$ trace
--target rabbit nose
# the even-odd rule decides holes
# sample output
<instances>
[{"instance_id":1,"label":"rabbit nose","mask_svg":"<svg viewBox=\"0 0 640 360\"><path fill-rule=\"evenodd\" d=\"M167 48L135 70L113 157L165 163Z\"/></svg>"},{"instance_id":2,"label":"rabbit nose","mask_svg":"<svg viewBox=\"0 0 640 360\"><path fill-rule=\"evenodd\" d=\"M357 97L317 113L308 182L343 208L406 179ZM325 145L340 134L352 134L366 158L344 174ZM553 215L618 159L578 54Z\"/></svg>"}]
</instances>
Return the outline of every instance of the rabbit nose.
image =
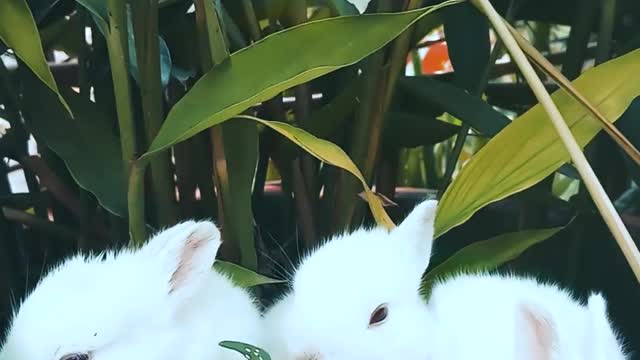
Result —
<instances>
[{"instance_id":1,"label":"rabbit nose","mask_svg":"<svg viewBox=\"0 0 640 360\"><path fill-rule=\"evenodd\" d=\"M305 352L301 354L300 354L295 357L295 360L321 360L323 359L321 355L317 352Z\"/></svg>"}]
</instances>

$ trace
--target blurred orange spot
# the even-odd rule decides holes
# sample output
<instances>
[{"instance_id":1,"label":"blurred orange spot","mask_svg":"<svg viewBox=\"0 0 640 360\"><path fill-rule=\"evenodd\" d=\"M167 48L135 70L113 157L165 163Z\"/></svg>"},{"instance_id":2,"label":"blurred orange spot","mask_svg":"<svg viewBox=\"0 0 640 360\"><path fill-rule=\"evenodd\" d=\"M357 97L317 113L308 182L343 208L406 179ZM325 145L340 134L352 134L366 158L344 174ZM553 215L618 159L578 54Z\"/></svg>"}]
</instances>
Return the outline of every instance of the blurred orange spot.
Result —
<instances>
[{"instance_id":1,"label":"blurred orange spot","mask_svg":"<svg viewBox=\"0 0 640 360\"><path fill-rule=\"evenodd\" d=\"M449 72L453 70L450 61L448 52L447 43L444 41L432 45L429 47L425 56L422 61L422 74L431 74L445 72Z\"/></svg>"}]
</instances>

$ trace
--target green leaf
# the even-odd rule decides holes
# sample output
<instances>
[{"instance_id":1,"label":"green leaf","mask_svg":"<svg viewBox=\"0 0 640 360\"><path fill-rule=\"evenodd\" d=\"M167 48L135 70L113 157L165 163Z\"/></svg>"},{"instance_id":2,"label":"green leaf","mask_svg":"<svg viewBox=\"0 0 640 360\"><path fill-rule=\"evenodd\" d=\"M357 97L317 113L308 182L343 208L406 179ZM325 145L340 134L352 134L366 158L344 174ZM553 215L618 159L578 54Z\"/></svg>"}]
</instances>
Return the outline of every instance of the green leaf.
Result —
<instances>
[{"instance_id":1,"label":"green leaf","mask_svg":"<svg viewBox=\"0 0 640 360\"><path fill-rule=\"evenodd\" d=\"M93 193L104 208L117 215L126 217L127 213L126 195L120 144L109 119L99 111L96 104L69 89L63 89L62 93L69 103L76 116L72 119L52 93L33 76L23 76L25 88L25 110L27 114L27 124L32 132L58 155L63 159L75 181L83 188Z\"/></svg>"},{"instance_id":2,"label":"green leaf","mask_svg":"<svg viewBox=\"0 0 640 360\"><path fill-rule=\"evenodd\" d=\"M91 13L92 17L98 26L100 31L105 35L108 30L108 17L107 0L75 0L84 7Z\"/></svg>"},{"instance_id":3,"label":"green leaf","mask_svg":"<svg viewBox=\"0 0 640 360\"><path fill-rule=\"evenodd\" d=\"M423 103L437 105L445 111L459 119L490 138L495 135L511 122L508 118L494 109L487 103L478 97L473 96L466 92L462 89L443 81L439 81L426 76L417 76L415 77L401 77L398 82L399 88L403 91L409 92L423 100Z\"/></svg>"},{"instance_id":4,"label":"green leaf","mask_svg":"<svg viewBox=\"0 0 640 360\"><path fill-rule=\"evenodd\" d=\"M449 276L464 272L480 272L492 270L505 263L516 258L529 248L551 237L564 228L564 226L551 228L528 230L517 232L503 234L487 240L477 242L467 246L455 253L440 264L424 275L422 289L423 294L428 295L435 283L444 279Z\"/></svg>"},{"instance_id":5,"label":"green leaf","mask_svg":"<svg viewBox=\"0 0 640 360\"><path fill-rule=\"evenodd\" d=\"M358 103L357 96L359 92L361 84L361 79L357 78L352 80L329 102L321 108L313 112L308 119L301 124L302 129L319 138L330 139L334 137L342 128L349 115L353 113ZM297 156L296 145L289 142L282 142L275 151L281 152L286 158L291 159Z\"/></svg>"},{"instance_id":6,"label":"green leaf","mask_svg":"<svg viewBox=\"0 0 640 360\"><path fill-rule=\"evenodd\" d=\"M411 148L423 145L433 145L451 137L459 131L459 126L452 124L433 118L427 118L408 113L400 112L388 112L383 133L383 140L385 145L396 147Z\"/></svg>"},{"instance_id":7,"label":"green leaf","mask_svg":"<svg viewBox=\"0 0 640 360\"><path fill-rule=\"evenodd\" d=\"M354 15L358 15L360 14L357 8L353 4L346 0L330 0L329 4L339 16Z\"/></svg>"},{"instance_id":8,"label":"green leaf","mask_svg":"<svg viewBox=\"0 0 640 360\"><path fill-rule=\"evenodd\" d=\"M230 277L231 280L238 286L247 288L259 285L280 283L287 282L284 280L273 279L257 273L253 271L232 263L219 260L216 260L213 266L215 270Z\"/></svg>"},{"instance_id":9,"label":"green leaf","mask_svg":"<svg viewBox=\"0 0 640 360\"><path fill-rule=\"evenodd\" d=\"M442 197L436 218L436 235L438 236L469 219L475 212L488 204L502 199L532 186L548 176L570 159L569 155L542 107L538 104L519 117L487 143L463 168ZM584 73L572 83L578 90L612 122L618 119L636 96L640 95L640 83L636 81L629 81L629 74L640 72L640 49L602 64ZM583 147L601 130L600 125L583 106L562 90L557 90L552 97L570 128L579 145Z\"/></svg>"},{"instance_id":10,"label":"green leaf","mask_svg":"<svg viewBox=\"0 0 640 360\"><path fill-rule=\"evenodd\" d=\"M338 146L328 141L318 138L307 132L294 126L282 122L269 121L246 115L239 115L235 118L250 120L260 123L274 130L287 138L318 159L328 164L339 167L353 174L361 183L365 191L365 197L368 202L371 212L377 223L389 229L395 226L384 209L382 204L377 195L372 192L358 168L343 150ZM222 120L217 123L223 123L227 120Z\"/></svg>"},{"instance_id":11,"label":"green leaf","mask_svg":"<svg viewBox=\"0 0 640 360\"><path fill-rule=\"evenodd\" d=\"M485 70L489 61L491 47L489 33L489 25L485 16L471 3L467 2L458 6L450 7L443 11L444 19L444 29L449 55L454 72L454 78L456 85L476 94L478 87L485 84L480 84L484 76Z\"/></svg>"},{"instance_id":12,"label":"green leaf","mask_svg":"<svg viewBox=\"0 0 640 360\"><path fill-rule=\"evenodd\" d=\"M66 111L72 114L68 104L60 94L56 83L48 66L41 43L40 37L37 26L29 8L25 0L2 0L0 3L0 39L10 48L15 52L16 56L20 58L48 88L58 95L58 99L64 106Z\"/></svg>"},{"instance_id":13,"label":"green leaf","mask_svg":"<svg viewBox=\"0 0 640 360\"><path fill-rule=\"evenodd\" d=\"M384 209L382 203L377 195L371 191L362 174L357 167L344 151L338 146L332 143L316 137L303 130L285 123L264 120L249 116L238 116L259 122L271 128L295 143L309 153L318 159L328 164L339 167L349 172L359 180L365 190L365 196L373 216L378 224L390 229L395 226Z\"/></svg>"},{"instance_id":14,"label":"green leaf","mask_svg":"<svg viewBox=\"0 0 640 360\"><path fill-rule=\"evenodd\" d=\"M449 0L437 6L407 12L340 17L309 22L271 35L235 53L224 63L215 67L201 78L189 92L172 109L158 135L152 143L144 158L163 150L243 111L253 104L267 100L284 90L303 83L338 69L355 63L384 46L418 20L433 11L445 6L459 2L458 0Z\"/></svg>"},{"instance_id":15,"label":"green leaf","mask_svg":"<svg viewBox=\"0 0 640 360\"><path fill-rule=\"evenodd\" d=\"M271 360L270 355L265 351L252 345L244 343L232 341L223 341L218 344L222 347L229 349L234 350L244 355L246 359L251 360Z\"/></svg>"}]
</instances>

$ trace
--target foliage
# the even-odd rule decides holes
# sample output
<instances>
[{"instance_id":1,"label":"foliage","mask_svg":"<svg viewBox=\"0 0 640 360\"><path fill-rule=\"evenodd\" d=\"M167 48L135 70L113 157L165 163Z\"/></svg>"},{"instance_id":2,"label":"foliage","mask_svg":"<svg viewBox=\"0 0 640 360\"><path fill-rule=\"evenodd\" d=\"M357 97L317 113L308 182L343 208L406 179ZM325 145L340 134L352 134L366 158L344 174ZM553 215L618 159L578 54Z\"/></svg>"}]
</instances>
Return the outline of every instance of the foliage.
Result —
<instances>
[{"instance_id":1,"label":"foliage","mask_svg":"<svg viewBox=\"0 0 640 360\"><path fill-rule=\"evenodd\" d=\"M0 292L21 298L37 281L43 271L76 250L98 251L115 246L140 245L151 231L188 218L213 218L221 227L225 241L214 267L267 302L283 290L301 255L332 234L364 224L392 228L423 197L439 197L434 257L425 275L425 293L435 280L457 271L511 270L530 272L565 284L581 294L596 288L608 293L614 319L634 348L640 346L640 312L635 311L640 292L548 118L482 15L467 1L359 1L357 6L346 0L308 1L167 0L153 1L99 0L0 0L0 117L12 125L0 139L0 170ZM598 2L557 4L549 0L525 3L508 0L491 1L516 30L521 46L526 48L573 133L632 233L639 233L637 163L639 101L640 11L633 0L612 1L620 11L598 11ZM0 328L7 322L10 297L0 297ZM225 342L221 346L245 352L246 344ZM613 124L601 133L602 121Z\"/></svg>"}]
</instances>

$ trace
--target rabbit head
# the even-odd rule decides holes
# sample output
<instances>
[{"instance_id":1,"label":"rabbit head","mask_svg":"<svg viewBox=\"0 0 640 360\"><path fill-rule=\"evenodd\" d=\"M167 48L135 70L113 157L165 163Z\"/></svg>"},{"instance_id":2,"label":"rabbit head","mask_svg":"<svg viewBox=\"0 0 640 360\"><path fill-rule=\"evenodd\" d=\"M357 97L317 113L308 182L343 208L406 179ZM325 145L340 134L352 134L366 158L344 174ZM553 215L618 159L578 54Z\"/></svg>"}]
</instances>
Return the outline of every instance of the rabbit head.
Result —
<instances>
[{"instance_id":1,"label":"rabbit head","mask_svg":"<svg viewBox=\"0 0 640 360\"><path fill-rule=\"evenodd\" d=\"M143 359L158 360L184 358L241 359L240 355L219 347L216 341L231 340L248 342L257 340L258 311L248 294L233 286L228 279L211 269L221 242L219 229L212 223L190 221L176 225L157 234L138 250L128 249L104 253L96 257L77 255L65 261L46 275L26 298L14 315L8 335L0 353L0 360L124 360ZM244 334L240 327L245 326L249 329Z\"/></svg>"},{"instance_id":2,"label":"rabbit head","mask_svg":"<svg viewBox=\"0 0 640 360\"><path fill-rule=\"evenodd\" d=\"M382 228L364 229L334 237L325 242L303 259L292 280L292 291L274 305L264 316L269 337L267 349L275 360L324 360L390 359L411 356L423 358L424 350L414 345L419 344L426 346L430 317L419 291L422 276L429 263L433 238L433 226L437 202L430 200L420 203L395 229L388 231Z\"/></svg>"}]
</instances>

